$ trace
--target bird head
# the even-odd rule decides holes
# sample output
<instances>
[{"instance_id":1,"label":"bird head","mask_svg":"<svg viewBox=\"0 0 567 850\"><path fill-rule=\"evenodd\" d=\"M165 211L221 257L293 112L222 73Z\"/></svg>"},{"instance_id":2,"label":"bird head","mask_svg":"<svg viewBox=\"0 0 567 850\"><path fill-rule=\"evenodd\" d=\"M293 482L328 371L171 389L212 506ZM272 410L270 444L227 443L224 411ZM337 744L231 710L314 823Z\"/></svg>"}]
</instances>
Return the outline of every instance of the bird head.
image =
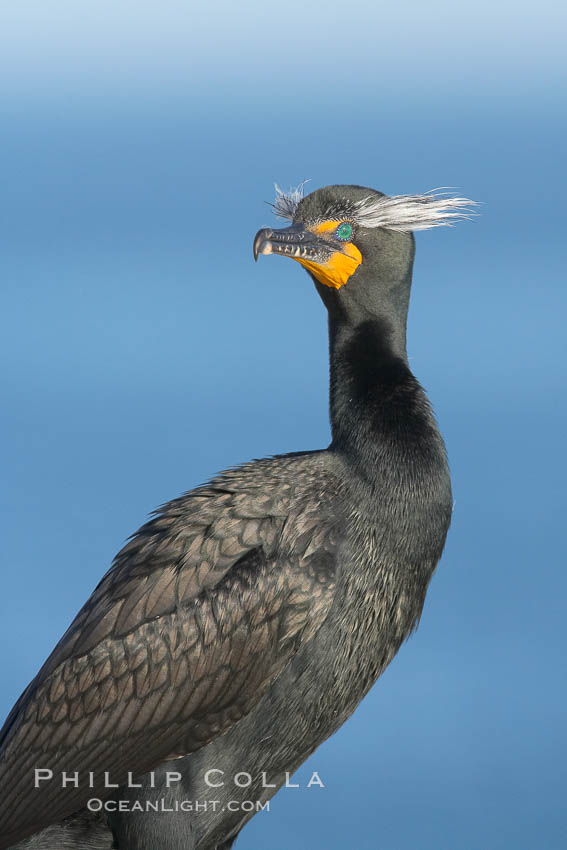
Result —
<instances>
[{"instance_id":1,"label":"bird head","mask_svg":"<svg viewBox=\"0 0 567 850\"><path fill-rule=\"evenodd\" d=\"M389 197L376 190L352 185L338 185L321 188L304 197L302 185L286 194L276 186L276 197L273 207L277 215L290 221L289 226L278 229L264 227L255 236L253 247L254 259L260 255L277 254L293 259L306 268L330 311L366 312L371 313L383 308L385 298L394 298L407 311L414 251L413 231L451 224L457 219L466 218L466 209L473 201L436 192L420 195L405 195Z\"/></svg>"}]
</instances>

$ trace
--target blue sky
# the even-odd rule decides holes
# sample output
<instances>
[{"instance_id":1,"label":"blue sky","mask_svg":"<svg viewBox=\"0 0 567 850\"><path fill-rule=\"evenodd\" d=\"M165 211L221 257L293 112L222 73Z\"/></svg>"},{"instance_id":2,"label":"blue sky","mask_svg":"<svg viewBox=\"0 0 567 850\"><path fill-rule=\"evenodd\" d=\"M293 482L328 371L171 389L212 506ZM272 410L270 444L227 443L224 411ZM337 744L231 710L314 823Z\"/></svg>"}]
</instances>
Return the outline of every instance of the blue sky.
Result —
<instances>
[{"instance_id":1,"label":"blue sky","mask_svg":"<svg viewBox=\"0 0 567 850\"><path fill-rule=\"evenodd\" d=\"M327 787L281 791L270 813L257 816L238 842L241 847L454 850L560 848L564 831L564 602L567 591L564 536L565 333L564 138L562 28L556 4L543 2L529 12L512 3L403 3L383 8L364 4L221 5L22 2L1 12L0 88L3 96L0 218L2 447L2 680L0 711L6 714L130 534L154 507L232 464L262 455L325 445L328 439L326 322L323 308L305 272L274 257L253 265L251 238L271 217L272 184L356 182L396 194L449 185L484 204L476 221L418 236L408 346L412 367L430 394L449 448L456 504L447 550L431 587L420 628L345 727L313 756L300 775L318 769Z\"/></svg>"}]
</instances>

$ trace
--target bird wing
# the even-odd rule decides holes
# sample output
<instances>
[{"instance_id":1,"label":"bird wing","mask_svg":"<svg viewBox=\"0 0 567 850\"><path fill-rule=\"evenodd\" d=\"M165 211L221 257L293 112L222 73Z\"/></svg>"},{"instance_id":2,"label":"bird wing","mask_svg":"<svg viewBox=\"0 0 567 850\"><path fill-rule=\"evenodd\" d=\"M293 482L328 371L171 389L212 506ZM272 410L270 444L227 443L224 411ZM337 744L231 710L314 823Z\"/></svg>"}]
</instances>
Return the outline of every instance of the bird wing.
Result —
<instances>
[{"instance_id":1,"label":"bird wing","mask_svg":"<svg viewBox=\"0 0 567 850\"><path fill-rule=\"evenodd\" d=\"M264 461L233 471L163 507L126 545L13 710L0 737L0 798L4 807L0 823L0 849L81 808L90 797L104 796L103 772L108 770L113 782L124 784L129 773L138 777L172 756L192 752L229 728L252 708L299 648L317 632L331 605L335 581L337 540L336 521L323 519L321 503L313 493L329 491L320 476L282 476L275 461ZM52 770L54 779L34 788L35 768ZM62 788L62 771L79 778Z\"/></svg>"}]
</instances>

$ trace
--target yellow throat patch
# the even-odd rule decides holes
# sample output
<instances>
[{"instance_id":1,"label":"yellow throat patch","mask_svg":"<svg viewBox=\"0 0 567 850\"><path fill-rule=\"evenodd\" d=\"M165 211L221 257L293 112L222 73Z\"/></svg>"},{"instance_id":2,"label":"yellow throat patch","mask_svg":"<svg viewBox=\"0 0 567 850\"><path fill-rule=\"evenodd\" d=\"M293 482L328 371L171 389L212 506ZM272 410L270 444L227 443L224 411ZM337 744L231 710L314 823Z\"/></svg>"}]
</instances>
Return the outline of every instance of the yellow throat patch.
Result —
<instances>
[{"instance_id":1,"label":"yellow throat patch","mask_svg":"<svg viewBox=\"0 0 567 850\"><path fill-rule=\"evenodd\" d=\"M336 250L325 264L317 263L298 257L290 257L303 265L321 283L329 287L338 289L345 284L355 271L362 261L362 256L358 248L351 242L344 242L343 247L344 252ZM315 233L323 233L336 230L342 221L326 221L309 228Z\"/></svg>"}]
</instances>

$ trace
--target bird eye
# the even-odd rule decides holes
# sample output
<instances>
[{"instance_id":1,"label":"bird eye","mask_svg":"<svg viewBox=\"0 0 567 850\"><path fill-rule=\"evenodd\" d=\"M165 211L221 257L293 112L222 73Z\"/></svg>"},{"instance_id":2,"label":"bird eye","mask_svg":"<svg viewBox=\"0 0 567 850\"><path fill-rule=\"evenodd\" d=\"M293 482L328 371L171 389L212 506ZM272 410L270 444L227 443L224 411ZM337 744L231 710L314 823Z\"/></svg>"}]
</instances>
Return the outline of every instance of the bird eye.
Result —
<instances>
[{"instance_id":1,"label":"bird eye","mask_svg":"<svg viewBox=\"0 0 567 850\"><path fill-rule=\"evenodd\" d=\"M351 239L353 234L353 228L351 224L346 221L338 226L335 234L338 239L342 241L347 241Z\"/></svg>"}]
</instances>

